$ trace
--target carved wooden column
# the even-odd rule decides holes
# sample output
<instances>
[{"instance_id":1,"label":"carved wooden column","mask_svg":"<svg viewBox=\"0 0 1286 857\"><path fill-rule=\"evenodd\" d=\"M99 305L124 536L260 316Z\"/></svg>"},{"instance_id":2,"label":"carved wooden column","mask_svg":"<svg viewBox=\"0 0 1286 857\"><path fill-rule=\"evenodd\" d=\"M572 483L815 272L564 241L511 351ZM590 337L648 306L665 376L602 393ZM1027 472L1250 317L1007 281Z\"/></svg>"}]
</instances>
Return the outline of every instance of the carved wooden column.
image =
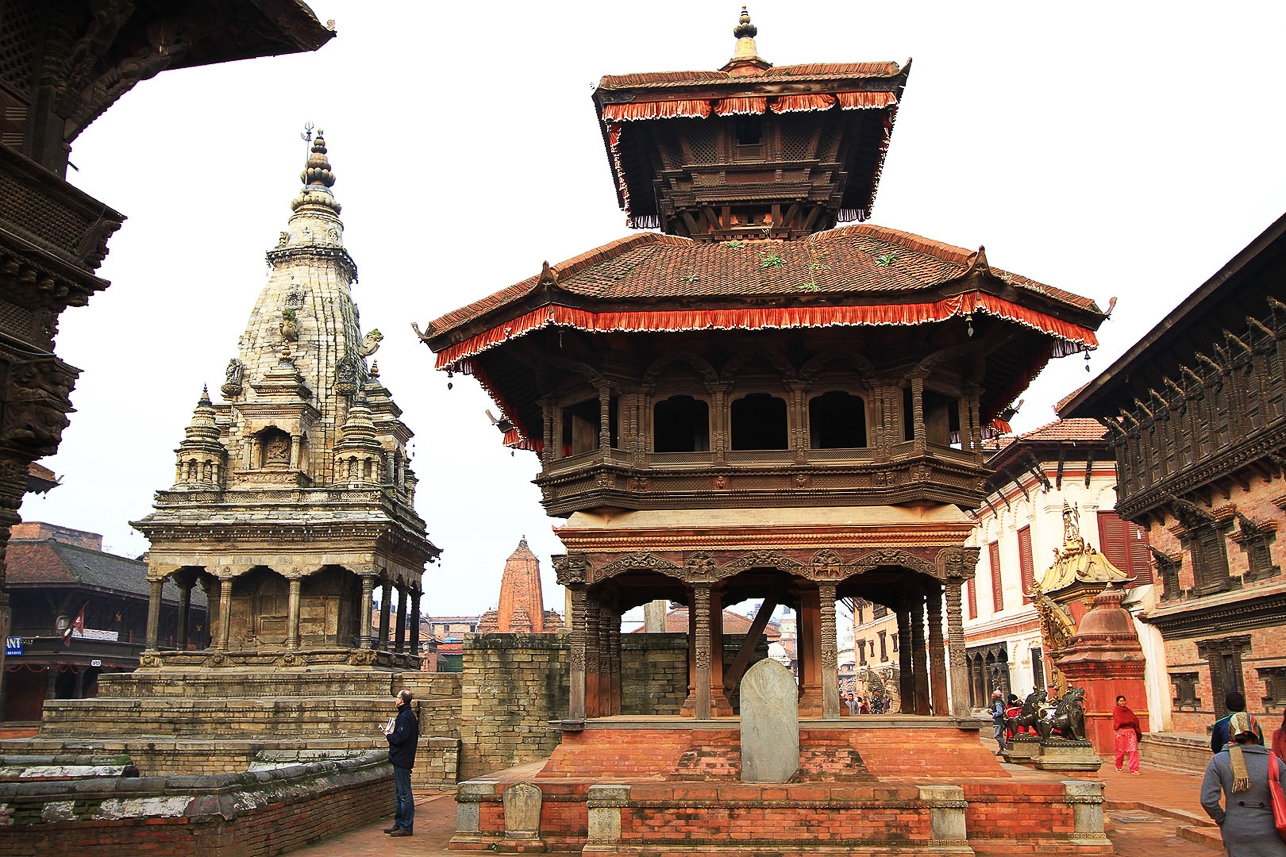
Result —
<instances>
[{"instance_id":1,"label":"carved wooden column","mask_svg":"<svg viewBox=\"0 0 1286 857\"><path fill-rule=\"evenodd\" d=\"M820 594L815 585L806 585L794 592L798 602L797 621L797 653L801 692L798 711L800 717L820 717L823 713L821 674L821 659L822 647Z\"/></svg>"},{"instance_id":2,"label":"carved wooden column","mask_svg":"<svg viewBox=\"0 0 1286 857\"><path fill-rule=\"evenodd\" d=\"M601 717L600 700L601 665L600 658L599 624L601 616L597 600L587 592L585 611L585 698L586 717Z\"/></svg>"},{"instance_id":3,"label":"carved wooden column","mask_svg":"<svg viewBox=\"0 0 1286 857\"><path fill-rule=\"evenodd\" d=\"M712 716L730 716L734 713L724 686L723 672L724 668L724 635L722 602L719 594L712 589L710 606L708 612L711 649L710 661L711 665L710 674Z\"/></svg>"},{"instance_id":4,"label":"carved wooden column","mask_svg":"<svg viewBox=\"0 0 1286 857\"><path fill-rule=\"evenodd\" d=\"M789 400L788 423L788 434L794 461L801 464L805 461L808 439L805 428L806 424L803 385L791 382L788 386Z\"/></svg>"},{"instance_id":5,"label":"carved wooden column","mask_svg":"<svg viewBox=\"0 0 1286 857\"><path fill-rule=\"evenodd\" d=\"M404 654L405 650L407 607L407 587L403 584L397 584L398 604L396 616L395 644L394 649L397 654Z\"/></svg>"},{"instance_id":6,"label":"carved wooden column","mask_svg":"<svg viewBox=\"0 0 1286 857\"><path fill-rule=\"evenodd\" d=\"M925 623L924 594L918 590L914 590L909 596L912 643L912 654L915 696L915 713L921 715L929 714L930 705L929 692L929 682L925 633Z\"/></svg>"},{"instance_id":7,"label":"carved wooden column","mask_svg":"<svg viewBox=\"0 0 1286 857\"><path fill-rule=\"evenodd\" d=\"M572 721L583 721L586 717L586 683L587 641L586 619L587 607L587 595L583 585L567 587L572 605L572 619L569 652L569 702L568 719Z\"/></svg>"},{"instance_id":8,"label":"carved wooden column","mask_svg":"<svg viewBox=\"0 0 1286 857\"><path fill-rule=\"evenodd\" d=\"M411 654L418 658L420 654L420 642L419 638L420 628L420 606L422 591L418 588L414 588L411 594L411 610L409 634L409 650Z\"/></svg>"},{"instance_id":9,"label":"carved wooden column","mask_svg":"<svg viewBox=\"0 0 1286 857\"><path fill-rule=\"evenodd\" d=\"M600 451L606 455L611 446L610 441L610 398L611 394L610 387L604 386L599 389L600 418L599 441L598 446Z\"/></svg>"},{"instance_id":10,"label":"carved wooden column","mask_svg":"<svg viewBox=\"0 0 1286 857\"><path fill-rule=\"evenodd\" d=\"M922 377L916 376L911 378L912 400L912 413L914 436L914 449L918 452L926 451L927 445L923 401L924 381Z\"/></svg>"},{"instance_id":11,"label":"carved wooden column","mask_svg":"<svg viewBox=\"0 0 1286 857\"><path fill-rule=\"evenodd\" d=\"M292 650L298 649L300 644L299 628L302 579L296 574L289 578L287 637L287 649Z\"/></svg>"},{"instance_id":12,"label":"carved wooden column","mask_svg":"<svg viewBox=\"0 0 1286 857\"><path fill-rule=\"evenodd\" d=\"M727 398L728 384L708 384L707 389L711 392L713 401L708 426L710 446L714 454L714 462L723 463L727 458L727 452L731 442L730 433L730 416L727 409Z\"/></svg>"},{"instance_id":13,"label":"carved wooden column","mask_svg":"<svg viewBox=\"0 0 1286 857\"><path fill-rule=\"evenodd\" d=\"M836 617L835 605L836 587L834 583L825 582L819 584L820 614L821 670L822 717L826 720L840 720Z\"/></svg>"},{"instance_id":14,"label":"carved wooden column","mask_svg":"<svg viewBox=\"0 0 1286 857\"><path fill-rule=\"evenodd\" d=\"M598 614L598 659L600 675L599 684L598 716L610 716L614 713L612 709L612 671L611 626L614 613L604 601L600 600Z\"/></svg>"},{"instance_id":15,"label":"carved wooden column","mask_svg":"<svg viewBox=\"0 0 1286 857\"><path fill-rule=\"evenodd\" d=\"M381 603L379 627L376 649L387 651L389 638L391 605L391 593L392 585L390 579L384 578L381 582Z\"/></svg>"},{"instance_id":16,"label":"carved wooden column","mask_svg":"<svg viewBox=\"0 0 1286 857\"><path fill-rule=\"evenodd\" d=\"M231 624L232 586L235 579L230 576L219 577L219 640L218 649L225 652L229 649Z\"/></svg>"},{"instance_id":17,"label":"carved wooden column","mask_svg":"<svg viewBox=\"0 0 1286 857\"><path fill-rule=\"evenodd\" d=\"M555 448L554 424L556 407L553 399L543 398L539 403L542 408L542 420L543 428L542 433L543 443L540 455L542 461L548 463L556 459Z\"/></svg>"},{"instance_id":18,"label":"carved wooden column","mask_svg":"<svg viewBox=\"0 0 1286 857\"><path fill-rule=\"evenodd\" d=\"M967 717L970 713L967 670L962 616L961 589L963 582L961 578L948 578L946 586L947 632L947 644L951 678L951 710L954 717Z\"/></svg>"},{"instance_id":19,"label":"carved wooden column","mask_svg":"<svg viewBox=\"0 0 1286 857\"><path fill-rule=\"evenodd\" d=\"M159 643L160 616L162 605L162 594L164 583L164 578L150 580L146 649L157 650Z\"/></svg>"},{"instance_id":20,"label":"carved wooden column","mask_svg":"<svg viewBox=\"0 0 1286 857\"><path fill-rule=\"evenodd\" d=\"M944 716L949 712L946 676L945 649L943 634L942 590L935 582L926 589L927 608L929 671L932 711L935 716Z\"/></svg>"},{"instance_id":21,"label":"carved wooden column","mask_svg":"<svg viewBox=\"0 0 1286 857\"><path fill-rule=\"evenodd\" d=\"M371 615L373 607L373 593L375 580L372 574L361 574L361 590L359 630L359 647L363 649L373 649Z\"/></svg>"},{"instance_id":22,"label":"carved wooden column","mask_svg":"<svg viewBox=\"0 0 1286 857\"><path fill-rule=\"evenodd\" d=\"M899 678L899 713L909 714L914 712L914 679L912 655L911 624L909 608L906 602L899 599L895 606L898 632Z\"/></svg>"},{"instance_id":23,"label":"carved wooden column","mask_svg":"<svg viewBox=\"0 0 1286 857\"><path fill-rule=\"evenodd\" d=\"M695 616L695 629L696 633L695 648L695 717L699 720L712 720L711 675L711 647L709 613L711 600L711 588L709 584L694 584L692 592L692 604L690 609Z\"/></svg>"}]
</instances>

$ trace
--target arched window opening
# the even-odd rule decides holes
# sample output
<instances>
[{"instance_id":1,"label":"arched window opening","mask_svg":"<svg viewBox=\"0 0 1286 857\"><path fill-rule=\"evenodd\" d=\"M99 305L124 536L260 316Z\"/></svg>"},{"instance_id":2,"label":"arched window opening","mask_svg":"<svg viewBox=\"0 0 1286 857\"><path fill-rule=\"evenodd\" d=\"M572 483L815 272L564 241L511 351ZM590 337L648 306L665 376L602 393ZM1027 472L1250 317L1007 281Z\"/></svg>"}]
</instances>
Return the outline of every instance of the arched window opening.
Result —
<instances>
[{"instance_id":1,"label":"arched window opening","mask_svg":"<svg viewBox=\"0 0 1286 857\"><path fill-rule=\"evenodd\" d=\"M260 464L261 468L284 468L290 466L291 439L287 433L277 428L267 428L260 433L259 438Z\"/></svg>"},{"instance_id":2,"label":"arched window opening","mask_svg":"<svg viewBox=\"0 0 1286 857\"><path fill-rule=\"evenodd\" d=\"M734 401L730 406L731 426L731 449L736 450L784 450L788 448L787 409L785 400L766 393L753 393Z\"/></svg>"},{"instance_id":3,"label":"arched window opening","mask_svg":"<svg viewBox=\"0 0 1286 857\"><path fill-rule=\"evenodd\" d=\"M832 391L810 399L809 406L810 448L816 449L863 448L867 446L866 416L865 403L862 398L843 391Z\"/></svg>"},{"instance_id":4,"label":"arched window opening","mask_svg":"<svg viewBox=\"0 0 1286 857\"><path fill-rule=\"evenodd\" d=\"M709 452L709 407L706 402L687 395L676 395L656 403L654 407L653 432L654 451L658 453L681 452Z\"/></svg>"},{"instance_id":5,"label":"arched window opening","mask_svg":"<svg viewBox=\"0 0 1286 857\"><path fill-rule=\"evenodd\" d=\"M959 399L929 390L923 392L923 402L926 439L928 443L943 446L961 446Z\"/></svg>"}]
</instances>

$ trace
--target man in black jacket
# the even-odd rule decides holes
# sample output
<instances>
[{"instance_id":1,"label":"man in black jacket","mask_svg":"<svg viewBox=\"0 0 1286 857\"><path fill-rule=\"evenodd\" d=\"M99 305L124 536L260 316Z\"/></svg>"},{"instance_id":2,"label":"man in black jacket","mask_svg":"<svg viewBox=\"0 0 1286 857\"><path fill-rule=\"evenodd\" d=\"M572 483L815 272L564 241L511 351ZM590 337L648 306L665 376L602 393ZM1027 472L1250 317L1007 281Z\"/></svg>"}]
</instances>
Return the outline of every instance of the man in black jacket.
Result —
<instances>
[{"instance_id":1,"label":"man in black jacket","mask_svg":"<svg viewBox=\"0 0 1286 857\"><path fill-rule=\"evenodd\" d=\"M389 744L389 758L394 770L395 788L395 816L393 826L383 831L391 836L413 836L414 802L410 781L418 740L418 722L411 705L413 695L410 690L402 689L397 696L397 714L392 731L383 729Z\"/></svg>"}]
</instances>

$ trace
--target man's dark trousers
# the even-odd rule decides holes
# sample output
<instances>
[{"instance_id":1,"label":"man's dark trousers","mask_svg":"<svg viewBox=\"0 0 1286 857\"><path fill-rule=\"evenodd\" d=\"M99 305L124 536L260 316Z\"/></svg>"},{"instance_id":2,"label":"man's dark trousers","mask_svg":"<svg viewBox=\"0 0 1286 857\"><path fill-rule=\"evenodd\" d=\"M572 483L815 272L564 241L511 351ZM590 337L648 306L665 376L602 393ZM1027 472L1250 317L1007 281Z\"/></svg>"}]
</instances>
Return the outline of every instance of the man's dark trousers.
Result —
<instances>
[{"instance_id":1,"label":"man's dark trousers","mask_svg":"<svg viewBox=\"0 0 1286 857\"><path fill-rule=\"evenodd\" d=\"M393 770L395 783L395 815L393 827L397 829L413 830L414 814L414 799L411 786L411 769L394 766Z\"/></svg>"}]
</instances>

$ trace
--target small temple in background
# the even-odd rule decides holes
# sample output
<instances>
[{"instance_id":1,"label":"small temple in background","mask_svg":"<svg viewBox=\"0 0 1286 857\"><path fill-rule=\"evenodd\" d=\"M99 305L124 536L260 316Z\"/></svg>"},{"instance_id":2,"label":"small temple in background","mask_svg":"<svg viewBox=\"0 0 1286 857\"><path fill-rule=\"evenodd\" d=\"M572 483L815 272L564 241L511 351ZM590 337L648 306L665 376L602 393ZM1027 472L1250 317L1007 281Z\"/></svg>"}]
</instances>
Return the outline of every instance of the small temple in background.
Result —
<instances>
[{"instance_id":1,"label":"small temple in background","mask_svg":"<svg viewBox=\"0 0 1286 857\"><path fill-rule=\"evenodd\" d=\"M488 611L479 619L477 633L550 633L563 628L562 618L555 612L544 610L540 576L539 560L531 551L524 536L515 550L507 560L503 572L497 609Z\"/></svg>"},{"instance_id":2,"label":"small temple in background","mask_svg":"<svg viewBox=\"0 0 1286 857\"><path fill-rule=\"evenodd\" d=\"M619 853L753 853L755 843L799 854L823 847L894 854L970 846L950 853L1012 853L1013 846L1080 854L1112 853L1102 829L1071 804L1101 802L1101 784L1015 784L981 745L969 710L961 595L979 560L967 511L981 504L987 473L985 439L1048 360L1093 349L1104 313L1093 301L991 265L986 255L866 221L869 217L910 68L893 62L774 65L759 55L750 16L742 9L734 57L719 70L605 75L592 94L606 155L628 226L660 229L623 238L556 265L533 265L534 275L418 328L441 370L473 375L503 411L503 443L539 456L537 484L567 552L553 559L570 604L569 699L561 743L532 782L505 778L461 784L457 849L506 848L507 805L514 790L588 803L592 843L581 824L552 821L538 832L556 847ZM779 604L797 616L798 677L780 695L797 704L798 726L778 736L800 747L795 779L690 803L684 780L741 781L747 672L783 669L753 656ZM933 747L933 752L888 754L888 733L840 714L836 604L851 598L880 604L896 616L899 640L898 741ZM687 698L675 715L646 715L622 645L621 614L659 600L688 608ZM867 809L873 783L909 789L896 831ZM760 606L743 641L725 635L724 608L753 600ZM818 781L830 784L827 825L802 823L800 814ZM964 782L977 779L991 807L966 822ZM673 812L682 811L693 833L674 841L667 832ZM960 813L947 836L940 812Z\"/></svg>"}]
</instances>

